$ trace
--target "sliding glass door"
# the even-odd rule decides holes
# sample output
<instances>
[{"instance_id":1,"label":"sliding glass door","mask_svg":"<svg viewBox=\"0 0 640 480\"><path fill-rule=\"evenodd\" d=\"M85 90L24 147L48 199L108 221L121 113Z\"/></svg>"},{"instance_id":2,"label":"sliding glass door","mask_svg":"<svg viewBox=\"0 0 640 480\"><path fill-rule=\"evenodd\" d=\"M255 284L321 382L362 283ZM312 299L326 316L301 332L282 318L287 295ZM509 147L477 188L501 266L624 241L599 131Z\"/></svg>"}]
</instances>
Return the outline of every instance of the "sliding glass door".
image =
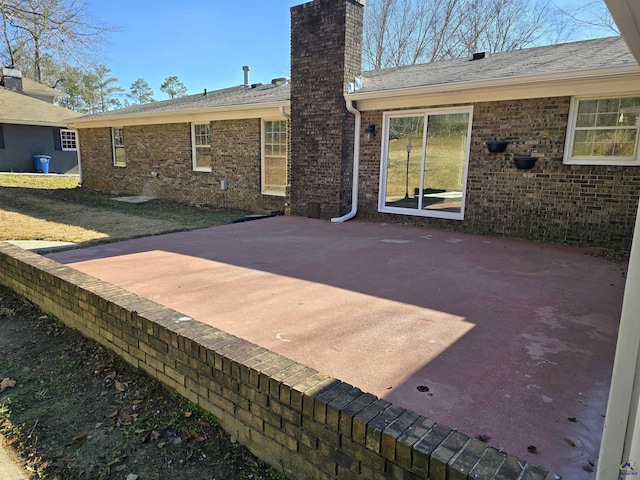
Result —
<instances>
[{"instance_id":1,"label":"sliding glass door","mask_svg":"<svg viewBox=\"0 0 640 480\"><path fill-rule=\"evenodd\" d=\"M382 156L379 211L383 212L456 219L463 219L472 113L472 107L419 111L386 113L384 119L384 136Z\"/></svg>"}]
</instances>

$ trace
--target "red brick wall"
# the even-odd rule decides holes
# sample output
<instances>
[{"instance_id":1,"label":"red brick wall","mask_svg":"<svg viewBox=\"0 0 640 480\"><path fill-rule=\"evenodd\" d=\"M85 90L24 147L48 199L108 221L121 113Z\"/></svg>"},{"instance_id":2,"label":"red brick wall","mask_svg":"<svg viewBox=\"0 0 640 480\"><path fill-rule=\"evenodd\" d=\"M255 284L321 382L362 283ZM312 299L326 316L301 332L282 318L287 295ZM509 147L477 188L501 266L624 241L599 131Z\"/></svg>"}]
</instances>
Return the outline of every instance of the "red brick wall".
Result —
<instances>
[{"instance_id":1,"label":"red brick wall","mask_svg":"<svg viewBox=\"0 0 640 480\"><path fill-rule=\"evenodd\" d=\"M378 200L382 135L377 135L375 142L362 142L359 205L359 218L485 234L524 238L532 240L629 251L640 194L640 169L636 167L567 165L562 164L570 97L478 103L474 105L465 216L463 221L378 213ZM533 153L541 155L532 170L516 170L512 156ZM504 154L490 154L484 142L496 139L508 139L511 143ZM370 124L382 125L383 111L363 112L362 128Z\"/></svg>"},{"instance_id":2,"label":"red brick wall","mask_svg":"<svg viewBox=\"0 0 640 480\"><path fill-rule=\"evenodd\" d=\"M211 123L212 172L193 172L191 146L191 131L189 123L181 123L124 127L125 148L127 163L126 167L113 167L110 128L80 129L79 133L84 186L105 191L159 196L184 202L201 202L247 210L267 209L272 210L284 210L285 197L261 195L260 173L261 169L261 152L260 119L216 121ZM221 190L220 183L222 179L228 180L229 188L226 194ZM155 178L152 172L159 173Z\"/></svg>"}]
</instances>

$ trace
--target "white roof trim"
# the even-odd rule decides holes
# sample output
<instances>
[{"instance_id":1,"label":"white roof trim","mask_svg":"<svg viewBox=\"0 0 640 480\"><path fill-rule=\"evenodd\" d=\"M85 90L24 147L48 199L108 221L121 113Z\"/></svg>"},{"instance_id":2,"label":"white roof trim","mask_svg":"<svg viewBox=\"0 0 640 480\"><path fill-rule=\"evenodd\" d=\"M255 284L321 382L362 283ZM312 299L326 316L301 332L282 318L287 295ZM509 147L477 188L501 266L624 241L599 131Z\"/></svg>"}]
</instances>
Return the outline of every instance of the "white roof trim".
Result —
<instances>
[{"instance_id":1,"label":"white roof trim","mask_svg":"<svg viewBox=\"0 0 640 480\"><path fill-rule=\"evenodd\" d=\"M476 90L492 88L499 89L506 87L517 86L546 85L556 82L575 82L580 80L618 78L627 75L640 76L640 65L629 65L625 66L596 69L568 71L549 74L520 76L478 81L446 83L441 84L367 92L357 92L345 95L346 98L353 100L362 100L412 95L418 95L424 93L451 93L466 90ZM527 94L525 89L522 94Z\"/></svg>"},{"instance_id":2,"label":"white roof trim","mask_svg":"<svg viewBox=\"0 0 640 480\"><path fill-rule=\"evenodd\" d=\"M92 117L72 119L73 124L78 128L85 128L105 126L119 126L155 124L218 120L261 118L267 115L279 116L280 107L289 107L290 101L278 101L280 102L246 104L171 111L153 112L141 112L129 114L101 116L97 118Z\"/></svg>"},{"instance_id":3,"label":"white roof trim","mask_svg":"<svg viewBox=\"0 0 640 480\"><path fill-rule=\"evenodd\" d=\"M18 125L31 126L41 126L50 127L67 128L68 123L64 122L53 122L22 120L17 120L2 118L0 120L0 124Z\"/></svg>"}]
</instances>

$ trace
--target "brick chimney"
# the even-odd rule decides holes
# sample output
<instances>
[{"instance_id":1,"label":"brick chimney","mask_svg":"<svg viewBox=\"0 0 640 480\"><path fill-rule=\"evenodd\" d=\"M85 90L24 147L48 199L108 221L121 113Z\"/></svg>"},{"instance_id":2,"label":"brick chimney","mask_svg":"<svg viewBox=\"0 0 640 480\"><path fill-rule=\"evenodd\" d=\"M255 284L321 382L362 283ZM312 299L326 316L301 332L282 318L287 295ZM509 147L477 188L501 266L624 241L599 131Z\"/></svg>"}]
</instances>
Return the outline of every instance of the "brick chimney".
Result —
<instances>
[{"instance_id":1,"label":"brick chimney","mask_svg":"<svg viewBox=\"0 0 640 480\"><path fill-rule=\"evenodd\" d=\"M2 67L2 75L0 79L0 85L1 85L10 90L15 91L19 93L23 93L23 89L22 74L21 70L17 69L12 66Z\"/></svg>"},{"instance_id":2,"label":"brick chimney","mask_svg":"<svg viewBox=\"0 0 640 480\"><path fill-rule=\"evenodd\" d=\"M314 0L308 3L291 8L291 169L290 210L292 215L328 218L339 216L349 211L351 204L353 152L354 118L346 109L344 95L347 86L361 72L364 0Z\"/></svg>"}]
</instances>

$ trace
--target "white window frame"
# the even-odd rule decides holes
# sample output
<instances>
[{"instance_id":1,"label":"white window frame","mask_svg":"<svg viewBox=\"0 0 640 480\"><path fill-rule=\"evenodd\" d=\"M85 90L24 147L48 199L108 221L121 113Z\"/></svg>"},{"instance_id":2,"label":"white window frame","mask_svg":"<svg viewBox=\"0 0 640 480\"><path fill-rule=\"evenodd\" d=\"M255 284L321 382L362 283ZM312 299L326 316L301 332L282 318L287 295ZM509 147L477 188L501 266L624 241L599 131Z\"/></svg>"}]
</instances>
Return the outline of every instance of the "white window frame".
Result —
<instances>
[{"instance_id":1,"label":"white window frame","mask_svg":"<svg viewBox=\"0 0 640 480\"><path fill-rule=\"evenodd\" d=\"M468 106L444 108L434 108L383 112L383 119L382 144L381 151L379 192L378 211L382 213L398 214L402 215L459 220L464 220L464 216L466 201L467 182L473 121L473 105ZM459 213L433 210L416 209L387 206L385 197L387 176L388 142L390 122L390 118L421 116L425 116L425 130L422 147L423 156L426 154L427 125L426 116L431 115L456 114L469 114L465 160L463 168L461 208ZM424 175L424 158L422 158L421 175Z\"/></svg>"},{"instance_id":2,"label":"white window frame","mask_svg":"<svg viewBox=\"0 0 640 480\"><path fill-rule=\"evenodd\" d=\"M628 157L621 157L613 158L609 156L578 156L574 157L572 154L574 145L578 110L578 105L581 100L601 100L640 97L640 93L631 95L602 95L576 96L571 98L568 123L567 127L563 160L564 164L573 165L604 165L627 166L635 166L640 165L640 126L636 126L636 136L635 155ZM615 127L608 127L614 130Z\"/></svg>"},{"instance_id":3,"label":"white window frame","mask_svg":"<svg viewBox=\"0 0 640 480\"><path fill-rule=\"evenodd\" d=\"M64 129L60 129L60 135L61 147L62 151L77 151L77 135L76 131L72 130ZM73 147L68 146L66 148L64 144L69 144L72 143Z\"/></svg>"},{"instance_id":4,"label":"white window frame","mask_svg":"<svg viewBox=\"0 0 640 480\"><path fill-rule=\"evenodd\" d=\"M193 171L200 172L211 172L212 170L211 166L207 167L197 167L197 148L209 148L211 151L211 128L210 123L191 123L191 134L192 156L192 165ZM205 145L196 145L196 127L201 125L209 125L209 143Z\"/></svg>"},{"instance_id":5,"label":"white window frame","mask_svg":"<svg viewBox=\"0 0 640 480\"><path fill-rule=\"evenodd\" d=\"M283 192L270 191L265 189L265 156L266 131L265 122L284 122L285 126L286 140L285 139L286 151L284 156L280 155L280 157L284 157L285 161L285 168L288 172L289 152L289 129L288 120L281 117L276 118L265 118L261 119L261 194L282 197L286 196L286 188L288 180L288 175L285 179L285 191Z\"/></svg>"},{"instance_id":6,"label":"white window frame","mask_svg":"<svg viewBox=\"0 0 640 480\"><path fill-rule=\"evenodd\" d=\"M111 127L112 153L112 160L113 166L117 167L122 168L126 167L127 163L126 154L126 147L124 141L124 127ZM122 145L118 145L118 147L122 147L125 151L125 160L124 164L117 163L116 148L116 137L115 133L117 129L122 131Z\"/></svg>"}]
</instances>

